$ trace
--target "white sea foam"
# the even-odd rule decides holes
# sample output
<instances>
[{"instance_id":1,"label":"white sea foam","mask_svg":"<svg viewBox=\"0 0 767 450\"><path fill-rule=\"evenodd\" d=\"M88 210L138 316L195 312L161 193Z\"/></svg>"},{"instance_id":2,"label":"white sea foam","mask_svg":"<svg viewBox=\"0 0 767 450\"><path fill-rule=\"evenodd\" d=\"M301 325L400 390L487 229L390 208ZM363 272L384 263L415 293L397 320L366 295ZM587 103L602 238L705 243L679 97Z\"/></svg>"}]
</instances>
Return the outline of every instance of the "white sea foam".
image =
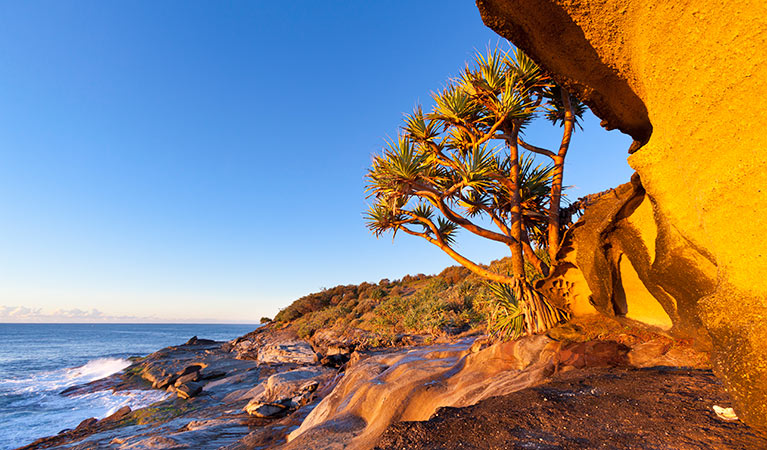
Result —
<instances>
[{"instance_id":1,"label":"white sea foam","mask_svg":"<svg viewBox=\"0 0 767 450\"><path fill-rule=\"evenodd\" d=\"M79 383L92 381L103 378L121 371L128 367L131 363L127 360L119 358L100 358L88 362L83 366L71 369L66 369L66 375L70 380L74 380Z\"/></svg>"},{"instance_id":2,"label":"white sea foam","mask_svg":"<svg viewBox=\"0 0 767 450\"><path fill-rule=\"evenodd\" d=\"M11 449L29 442L31 436L41 436L53 434L64 428L73 428L81 421L90 417L103 418L126 406L137 409L165 399L170 394L158 390L98 391L86 394L70 396L63 396L59 394L62 389L100 379L121 371L131 364L128 360L115 358L98 358L82 366L38 373L33 376L0 381L0 403L4 403L5 411L18 411L18 414L0 414L6 425L0 434L0 450Z\"/></svg>"},{"instance_id":3,"label":"white sea foam","mask_svg":"<svg viewBox=\"0 0 767 450\"><path fill-rule=\"evenodd\" d=\"M29 393L45 391L57 391L64 388L101 379L121 371L130 365L130 361L119 358L99 358L88 362L83 366L36 373L34 376L0 381L0 390L6 390L16 393Z\"/></svg>"}]
</instances>

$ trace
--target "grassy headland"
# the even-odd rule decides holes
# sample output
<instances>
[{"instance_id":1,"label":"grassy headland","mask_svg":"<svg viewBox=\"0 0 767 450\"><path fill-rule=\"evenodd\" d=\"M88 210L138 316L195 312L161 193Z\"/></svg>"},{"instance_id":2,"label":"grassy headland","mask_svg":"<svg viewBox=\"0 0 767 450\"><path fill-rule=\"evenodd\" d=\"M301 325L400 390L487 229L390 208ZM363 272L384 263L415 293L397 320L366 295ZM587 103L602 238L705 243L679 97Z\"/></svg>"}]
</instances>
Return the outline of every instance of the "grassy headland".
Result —
<instances>
[{"instance_id":1,"label":"grassy headland","mask_svg":"<svg viewBox=\"0 0 767 450\"><path fill-rule=\"evenodd\" d=\"M293 328L301 338L310 338L320 329L344 333L353 329L363 330L369 334L373 346L391 344L398 334L418 334L436 337L472 331L484 331L493 301L492 294L483 279L462 266L451 266L436 275L408 275L398 280L383 279L376 283L365 282L358 285L340 285L301 297L279 312L274 319L277 325ZM498 272L510 271L510 258L492 261L489 268Z\"/></svg>"}]
</instances>

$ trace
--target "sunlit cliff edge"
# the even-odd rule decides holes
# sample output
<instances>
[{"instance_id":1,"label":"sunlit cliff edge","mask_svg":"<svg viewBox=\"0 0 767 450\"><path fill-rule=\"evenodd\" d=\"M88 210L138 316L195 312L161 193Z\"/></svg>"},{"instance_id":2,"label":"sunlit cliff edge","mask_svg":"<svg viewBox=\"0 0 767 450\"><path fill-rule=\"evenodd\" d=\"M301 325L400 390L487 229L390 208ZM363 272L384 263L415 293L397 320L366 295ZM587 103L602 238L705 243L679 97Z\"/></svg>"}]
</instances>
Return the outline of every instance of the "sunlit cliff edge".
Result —
<instances>
[{"instance_id":1,"label":"sunlit cliff edge","mask_svg":"<svg viewBox=\"0 0 767 450\"><path fill-rule=\"evenodd\" d=\"M598 244L595 249L569 256L571 273L568 280L604 314L630 314L637 308L651 322L664 323L678 334L707 335L711 338L716 371L725 381L743 420L758 427L767 422L767 283L763 230L767 224L762 210L767 200L767 163L762 153L767 143L762 123L767 114L767 6L764 2L711 0L675 2L476 0L485 24L521 48L587 103L608 128L618 128L634 138L629 162L638 174L630 193L626 187L607 216L597 218L590 237L581 234L580 241ZM632 287L614 290L627 278Z\"/></svg>"}]
</instances>

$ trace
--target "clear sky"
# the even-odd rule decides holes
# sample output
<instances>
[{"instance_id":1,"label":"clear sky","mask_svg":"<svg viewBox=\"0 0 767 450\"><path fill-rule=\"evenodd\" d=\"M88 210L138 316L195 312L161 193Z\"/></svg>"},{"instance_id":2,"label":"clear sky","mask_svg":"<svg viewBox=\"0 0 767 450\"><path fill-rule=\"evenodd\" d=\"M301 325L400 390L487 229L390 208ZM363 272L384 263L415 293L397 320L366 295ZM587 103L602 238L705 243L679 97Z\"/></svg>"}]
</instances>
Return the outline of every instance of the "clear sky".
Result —
<instances>
[{"instance_id":1,"label":"clear sky","mask_svg":"<svg viewBox=\"0 0 767 450\"><path fill-rule=\"evenodd\" d=\"M364 227L364 174L386 138L395 136L403 113L424 102L477 51L504 41L483 25L473 1L391 1L387 2L145 1L47 1L0 2L0 322L29 320L251 322L272 315L294 299L323 287L400 277L409 273L435 273L454 262L428 243L410 235L376 240ZM631 172L626 162L629 137L600 129L592 115L574 138L565 177L572 198L628 182ZM505 247L473 239L463 233L460 250L484 262L506 255ZM545 125L528 130L528 140L540 145L554 145L560 129Z\"/></svg>"}]
</instances>

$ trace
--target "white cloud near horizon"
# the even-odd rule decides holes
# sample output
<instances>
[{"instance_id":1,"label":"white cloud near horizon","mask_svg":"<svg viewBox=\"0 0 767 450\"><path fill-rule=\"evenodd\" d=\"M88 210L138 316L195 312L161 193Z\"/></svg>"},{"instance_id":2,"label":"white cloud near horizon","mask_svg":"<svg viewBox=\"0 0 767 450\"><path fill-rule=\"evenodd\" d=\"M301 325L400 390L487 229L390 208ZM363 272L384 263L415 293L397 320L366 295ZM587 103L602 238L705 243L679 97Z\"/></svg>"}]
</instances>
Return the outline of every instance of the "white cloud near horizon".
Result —
<instances>
[{"instance_id":1,"label":"white cloud near horizon","mask_svg":"<svg viewBox=\"0 0 767 450\"><path fill-rule=\"evenodd\" d=\"M24 306L12 306L0 305L0 322L21 323L56 322L103 322L107 323L128 322L168 322L154 317L120 316L108 315L97 309L83 310L78 308L66 309L57 309L51 312L46 312L41 308L32 308Z\"/></svg>"}]
</instances>

